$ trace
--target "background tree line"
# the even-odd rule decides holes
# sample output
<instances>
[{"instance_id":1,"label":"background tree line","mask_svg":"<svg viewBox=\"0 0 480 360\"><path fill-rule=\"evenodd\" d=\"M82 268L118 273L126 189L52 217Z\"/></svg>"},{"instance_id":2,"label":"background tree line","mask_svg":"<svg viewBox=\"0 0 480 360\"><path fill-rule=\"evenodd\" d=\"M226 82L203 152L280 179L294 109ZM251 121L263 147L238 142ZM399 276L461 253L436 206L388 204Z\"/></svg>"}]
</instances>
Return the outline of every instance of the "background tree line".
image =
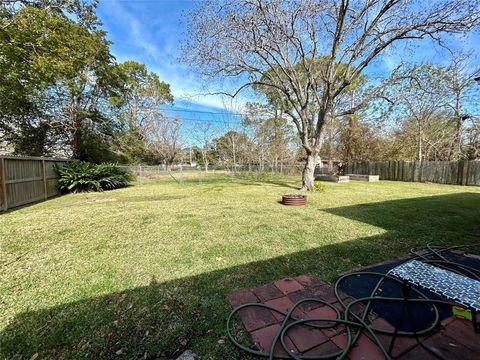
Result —
<instances>
[{"instance_id":1,"label":"background tree line","mask_svg":"<svg viewBox=\"0 0 480 360\"><path fill-rule=\"evenodd\" d=\"M94 162L111 161L127 163L171 164L194 161L207 168L212 165L280 170L304 162L304 185L310 185L311 172L320 159L332 161L381 160L443 160L476 159L480 157L479 91L473 79L480 72L471 66L473 56L455 55L447 66L430 63L401 65L381 80L371 78L363 69L391 43L411 38L436 37L443 33L465 32L479 24L475 6L463 0L445 0L428 10L432 15L428 23L416 13L415 3L399 1L384 1L353 5L349 1L327 2L305 1L284 3L278 0L248 3L225 1L220 12L217 1L206 1L190 18L191 35L185 46L185 61L208 75L214 73L223 77L247 77L245 84L253 91L255 101L244 105L239 123L216 119L193 122L181 116L174 116L161 108L174 102L170 87L144 65L133 61L118 63L110 51L110 44L95 13L96 1L64 0L6 0L0 7L0 140L4 151L22 155L61 155ZM330 31L319 30L317 23L325 20ZM338 48L320 47L324 44L334 44ZM234 31L236 40L232 42L229 34ZM379 30L378 38L367 39Z\"/></svg>"},{"instance_id":2,"label":"background tree line","mask_svg":"<svg viewBox=\"0 0 480 360\"><path fill-rule=\"evenodd\" d=\"M412 64L403 64L395 69L383 86L382 94L388 101L382 99L370 102L370 106L354 113L331 119L325 126L324 142L318 154L324 162L333 161L349 162L356 161L413 160L447 161L480 159L480 87L473 78L480 76L480 70L471 66L474 60L472 55L458 54L451 58L447 66L430 63ZM210 153L208 162L228 166L235 164L243 166L254 165L258 169L270 168L279 169L284 165L292 166L304 161L306 155L296 134L294 126L270 100L269 105L262 103L250 103L246 104L243 126L245 130L231 131L216 139L202 151ZM350 106L354 106L356 94L371 91L370 79L364 75L347 94L345 101L351 101ZM200 155L197 161L204 163Z\"/></svg>"},{"instance_id":3,"label":"background tree line","mask_svg":"<svg viewBox=\"0 0 480 360\"><path fill-rule=\"evenodd\" d=\"M413 64L402 64L391 75L387 89L390 102L384 112L379 112L381 118L362 111L337 120L332 126L334 137L329 136L331 130L327 131L327 139L322 154L328 157L333 153L335 158L345 161L416 160L447 161L462 160L474 160L480 158L480 119L479 115L480 87L473 79L480 75L479 69L471 66L473 56L456 54L446 66L431 63Z\"/></svg>"},{"instance_id":4,"label":"background tree line","mask_svg":"<svg viewBox=\"0 0 480 360\"><path fill-rule=\"evenodd\" d=\"M183 59L206 78L211 86L218 80L219 89L212 89L234 97L243 91L256 91L264 94L266 102L277 107L293 123L305 156L302 177L302 188L313 190L315 168L322 153L327 151L332 157L336 148L344 147L351 156L356 147L352 144L339 144L339 134L352 141L358 131L367 131L361 116L357 119L353 117L362 111L372 113L372 105L380 99L390 102L386 93L388 80L364 83L362 77L379 64L382 54L397 44L404 46L426 39L432 39L435 44L443 44L450 34L466 34L479 26L479 3L465 0L441 0L426 4L423 0L389 0L367 1L334 0L295 0L291 1L273 0L206 0L190 13L188 35L184 45ZM456 131L456 149L451 155L456 157L462 149L460 131Z\"/></svg>"},{"instance_id":5,"label":"background tree line","mask_svg":"<svg viewBox=\"0 0 480 360\"><path fill-rule=\"evenodd\" d=\"M95 13L96 1L62 0L34 0L3 1L0 10L0 136L6 150L21 155L62 155L95 162L108 161L135 162L147 157L154 139L148 136L147 129L165 120L158 106L174 102L169 85L161 81L156 74L148 71L145 65L132 61L117 63L109 48L110 44Z\"/></svg>"}]
</instances>

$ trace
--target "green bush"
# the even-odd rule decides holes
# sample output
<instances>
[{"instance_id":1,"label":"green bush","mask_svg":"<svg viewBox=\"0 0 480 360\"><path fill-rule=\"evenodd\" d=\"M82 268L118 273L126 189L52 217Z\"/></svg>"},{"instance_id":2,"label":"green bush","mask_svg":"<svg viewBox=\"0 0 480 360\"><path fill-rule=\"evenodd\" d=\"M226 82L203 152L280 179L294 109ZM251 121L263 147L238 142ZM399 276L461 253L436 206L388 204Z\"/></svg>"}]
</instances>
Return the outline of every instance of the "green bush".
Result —
<instances>
[{"instance_id":1,"label":"green bush","mask_svg":"<svg viewBox=\"0 0 480 360\"><path fill-rule=\"evenodd\" d=\"M130 182L135 178L129 170L118 166L114 164L105 163L101 164L94 164L86 162L71 162L55 169L59 177L58 181L60 190L64 192L95 191L100 191L113 189L128 186Z\"/></svg>"},{"instance_id":2,"label":"green bush","mask_svg":"<svg viewBox=\"0 0 480 360\"><path fill-rule=\"evenodd\" d=\"M326 189L325 184L324 184L319 181L314 181L314 187L313 191L318 192L324 192Z\"/></svg>"}]
</instances>

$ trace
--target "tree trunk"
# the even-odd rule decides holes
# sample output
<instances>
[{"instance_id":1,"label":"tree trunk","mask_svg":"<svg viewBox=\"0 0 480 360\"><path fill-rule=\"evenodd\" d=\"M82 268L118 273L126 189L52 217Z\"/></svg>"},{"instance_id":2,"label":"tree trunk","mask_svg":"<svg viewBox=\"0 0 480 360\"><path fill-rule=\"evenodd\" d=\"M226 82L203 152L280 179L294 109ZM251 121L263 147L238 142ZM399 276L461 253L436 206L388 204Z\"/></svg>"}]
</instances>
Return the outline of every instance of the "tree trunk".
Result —
<instances>
[{"instance_id":1,"label":"tree trunk","mask_svg":"<svg viewBox=\"0 0 480 360\"><path fill-rule=\"evenodd\" d=\"M417 137L418 135L417 144L417 152L418 152L417 156L419 161L422 161L423 159L423 133L421 121L419 119L418 124L418 132Z\"/></svg>"},{"instance_id":2,"label":"tree trunk","mask_svg":"<svg viewBox=\"0 0 480 360\"><path fill-rule=\"evenodd\" d=\"M72 156L74 159L83 160L82 157L82 136L83 138L82 129L82 122L81 120L77 118L74 122L74 126L72 143L71 144Z\"/></svg>"},{"instance_id":3,"label":"tree trunk","mask_svg":"<svg viewBox=\"0 0 480 360\"><path fill-rule=\"evenodd\" d=\"M236 167L236 155L235 142L233 139L232 143L232 147L233 151L232 150L233 158L233 172L236 176L237 165Z\"/></svg>"},{"instance_id":4,"label":"tree trunk","mask_svg":"<svg viewBox=\"0 0 480 360\"><path fill-rule=\"evenodd\" d=\"M201 150L201 153L205 169L205 172L208 172L209 161L208 160L208 154L206 149L202 149L204 150Z\"/></svg>"},{"instance_id":5,"label":"tree trunk","mask_svg":"<svg viewBox=\"0 0 480 360\"><path fill-rule=\"evenodd\" d=\"M307 155L307 159L302 174L302 189L305 189L309 191L313 190L314 186L314 173L317 161L317 154L312 153Z\"/></svg>"},{"instance_id":6,"label":"tree trunk","mask_svg":"<svg viewBox=\"0 0 480 360\"><path fill-rule=\"evenodd\" d=\"M461 106L459 94L457 94L455 104L455 112L456 128L455 132L454 141L450 154L450 160L459 160L461 157L461 136L463 121L461 111Z\"/></svg>"}]
</instances>

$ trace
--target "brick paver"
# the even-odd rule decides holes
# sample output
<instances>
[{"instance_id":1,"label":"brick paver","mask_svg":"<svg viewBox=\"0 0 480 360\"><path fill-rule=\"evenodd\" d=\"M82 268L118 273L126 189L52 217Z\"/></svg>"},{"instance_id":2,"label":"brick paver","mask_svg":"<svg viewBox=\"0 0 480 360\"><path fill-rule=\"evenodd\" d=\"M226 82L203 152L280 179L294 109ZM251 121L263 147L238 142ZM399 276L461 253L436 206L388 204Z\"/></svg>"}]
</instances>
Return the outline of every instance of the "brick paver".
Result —
<instances>
[{"instance_id":1,"label":"brick paver","mask_svg":"<svg viewBox=\"0 0 480 360\"><path fill-rule=\"evenodd\" d=\"M286 312L299 300L307 298L318 298L331 303L343 313L343 309L337 300L332 287L317 277L309 275L302 275L294 278L286 278L259 287L251 290L240 290L230 294L228 298L233 308L246 303L264 303ZM440 329L419 339L421 342L441 354L445 359L460 360L480 359L480 335L473 333L471 322L453 318L442 320ZM345 326L340 324L330 329L317 329L304 325L295 326L289 330L285 337L286 344L291 353L309 355L324 355L334 353L347 346L347 338ZM239 314L244 326L250 333L258 349L266 352L270 350L272 340L279 330L284 317L278 313L262 308L253 307L240 310ZM431 353L422 348L414 338L398 336L395 341L391 354L394 359L409 360L423 360L436 359ZM348 353L348 360L370 360L385 359L383 354L368 332L363 332L355 345ZM313 302L306 302L294 311L294 316L298 318L335 318L336 314L334 310L322 304ZM394 330L393 326L370 311L367 318L376 328L390 331ZM376 334L384 348L388 350L392 339L391 335ZM355 314L361 314L366 307L362 304L357 304L354 309ZM343 293L339 294L346 305L354 299ZM285 354L279 342L275 348L275 354Z\"/></svg>"},{"instance_id":2,"label":"brick paver","mask_svg":"<svg viewBox=\"0 0 480 360\"><path fill-rule=\"evenodd\" d=\"M284 293L279 290L274 284L269 284L262 286L252 290L258 298L263 302L284 296Z\"/></svg>"},{"instance_id":3,"label":"brick paver","mask_svg":"<svg viewBox=\"0 0 480 360\"><path fill-rule=\"evenodd\" d=\"M317 298L310 289L304 289L306 290L298 291L294 292L287 295L292 302L295 303L301 300L308 298ZM299 308L304 312L312 310L319 307L324 306L322 303L312 301L308 301L303 303L299 305Z\"/></svg>"},{"instance_id":4,"label":"brick paver","mask_svg":"<svg viewBox=\"0 0 480 360\"><path fill-rule=\"evenodd\" d=\"M312 292L314 296L328 302L333 303L337 302L337 299L335 295L334 289L329 285L319 285L321 286L316 286L312 287ZM342 297L340 298L346 298L349 296L347 295L342 293Z\"/></svg>"},{"instance_id":5,"label":"brick paver","mask_svg":"<svg viewBox=\"0 0 480 360\"><path fill-rule=\"evenodd\" d=\"M395 358L397 358L418 345L417 341L411 337L396 337L394 343L393 347L391 351L391 355ZM380 341L385 349L390 349L392 338L392 336L380 334L377 334L377 336Z\"/></svg>"},{"instance_id":6,"label":"brick paver","mask_svg":"<svg viewBox=\"0 0 480 360\"><path fill-rule=\"evenodd\" d=\"M325 305L325 306L320 307L305 313L305 318L319 318L336 319L337 317L336 312L331 308L329 306Z\"/></svg>"},{"instance_id":7,"label":"brick paver","mask_svg":"<svg viewBox=\"0 0 480 360\"><path fill-rule=\"evenodd\" d=\"M399 358L399 360L437 360L439 359L423 348L419 346L417 346L410 351L409 351Z\"/></svg>"},{"instance_id":8,"label":"brick paver","mask_svg":"<svg viewBox=\"0 0 480 360\"><path fill-rule=\"evenodd\" d=\"M363 333L359 338L355 345L348 354L348 358L351 360L384 360L385 356L378 346Z\"/></svg>"},{"instance_id":9,"label":"brick paver","mask_svg":"<svg viewBox=\"0 0 480 360\"><path fill-rule=\"evenodd\" d=\"M346 334L340 334L331 338L331 342L332 340L336 346L342 349L346 347L348 342L348 338Z\"/></svg>"},{"instance_id":10,"label":"brick paver","mask_svg":"<svg viewBox=\"0 0 480 360\"><path fill-rule=\"evenodd\" d=\"M480 334L476 334L473 330L472 323L468 321L457 319L455 319L440 331L440 336L446 336L454 339L465 347L477 354L480 359Z\"/></svg>"},{"instance_id":11,"label":"brick paver","mask_svg":"<svg viewBox=\"0 0 480 360\"><path fill-rule=\"evenodd\" d=\"M240 305L247 303L255 303L260 301L258 299L252 291L243 289L234 292L228 295L228 298L230 303L233 307L237 307Z\"/></svg>"},{"instance_id":12,"label":"brick paver","mask_svg":"<svg viewBox=\"0 0 480 360\"><path fill-rule=\"evenodd\" d=\"M274 282L274 285L281 291L286 295L293 292L303 290L304 288L300 283L295 280L291 278L284 278L286 279L279 280Z\"/></svg>"},{"instance_id":13,"label":"brick paver","mask_svg":"<svg viewBox=\"0 0 480 360\"><path fill-rule=\"evenodd\" d=\"M251 333L252 338L259 349L264 352L269 352L274 338L280 328L279 324L274 324L255 331ZM294 354L298 354L298 350L288 336L285 337L285 342L288 347L289 351ZM274 353L278 355L282 355L286 353L285 352L279 340L276 345Z\"/></svg>"},{"instance_id":14,"label":"brick paver","mask_svg":"<svg viewBox=\"0 0 480 360\"><path fill-rule=\"evenodd\" d=\"M305 286L328 285L318 277L310 275L301 275L294 278L297 281L301 284Z\"/></svg>"},{"instance_id":15,"label":"brick paver","mask_svg":"<svg viewBox=\"0 0 480 360\"><path fill-rule=\"evenodd\" d=\"M441 354L444 359L455 360L479 360L479 354L469 350L464 347L460 343L457 338L453 339L443 335L440 332L423 341L423 344L429 348L433 349Z\"/></svg>"},{"instance_id":16,"label":"brick paver","mask_svg":"<svg viewBox=\"0 0 480 360\"><path fill-rule=\"evenodd\" d=\"M322 355L335 353L341 349L335 345L332 341L328 341L324 343L318 346L317 346L310 350L305 352L304 355L311 356L318 355L316 356Z\"/></svg>"},{"instance_id":17,"label":"brick paver","mask_svg":"<svg viewBox=\"0 0 480 360\"><path fill-rule=\"evenodd\" d=\"M299 351L302 353L330 340L329 337L320 329L318 329L306 326L296 326L291 328L288 332L288 336L294 343Z\"/></svg>"},{"instance_id":18,"label":"brick paver","mask_svg":"<svg viewBox=\"0 0 480 360\"><path fill-rule=\"evenodd\" d=\"M245 326L248 331L259 329L263 327L277 323L277 319L273 316L271 311L265 308L255 307L249 307L241 310L239 312L240 317Z\"/></svg>"},{"instance_id":19,"label":"brick paver","mask_svg":"<svg viewBox=\"0 0 480 360\"><path fill-rule=\"evenodd\" d=\"M266 301L265 304L277 308L282 311L286 313L292 308L294 304L287 296L283 296L283 297ZM283 315L275 311L272 311L273 316L278 320L281 321L285 318ZM296 308L293 313L293 316L298 318L302 317L303 313L300 309Z\"/></svg>"}]
</instances>

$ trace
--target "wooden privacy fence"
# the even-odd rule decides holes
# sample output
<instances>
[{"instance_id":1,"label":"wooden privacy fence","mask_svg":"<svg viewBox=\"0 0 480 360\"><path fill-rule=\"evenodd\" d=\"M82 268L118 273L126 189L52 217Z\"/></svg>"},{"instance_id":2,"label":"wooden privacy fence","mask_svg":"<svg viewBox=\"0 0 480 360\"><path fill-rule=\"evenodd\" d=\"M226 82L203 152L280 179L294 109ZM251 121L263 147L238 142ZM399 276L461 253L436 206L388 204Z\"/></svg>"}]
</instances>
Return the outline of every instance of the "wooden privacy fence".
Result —
<instances>
[{"instance_id":1,"label":"wooden privacy fence","mask_svg":"<svg viewBox=\"0 0 480 360\"><path fill-rule=\"evenodd\" d=\"M26 157L0 156L0 211L45 199L59 194L57 187L57 177L54 170L54 164L64 164L70 160L38 157Z\"/></svg>"},{"instance_id":2,"label":"wooden privacy fence","mask_svg":"<svg viewBox=\"0 0 480 360\"><path fill-rule=\"evenodd\" d=\"M380 180L408 181L413 182L430 182L446 184L471 185L480 185L480 161L384 161L382 162L355 162L347 164L344 170L344 174L357 174L380 175Z\"/></svg>"}]
</instances>

